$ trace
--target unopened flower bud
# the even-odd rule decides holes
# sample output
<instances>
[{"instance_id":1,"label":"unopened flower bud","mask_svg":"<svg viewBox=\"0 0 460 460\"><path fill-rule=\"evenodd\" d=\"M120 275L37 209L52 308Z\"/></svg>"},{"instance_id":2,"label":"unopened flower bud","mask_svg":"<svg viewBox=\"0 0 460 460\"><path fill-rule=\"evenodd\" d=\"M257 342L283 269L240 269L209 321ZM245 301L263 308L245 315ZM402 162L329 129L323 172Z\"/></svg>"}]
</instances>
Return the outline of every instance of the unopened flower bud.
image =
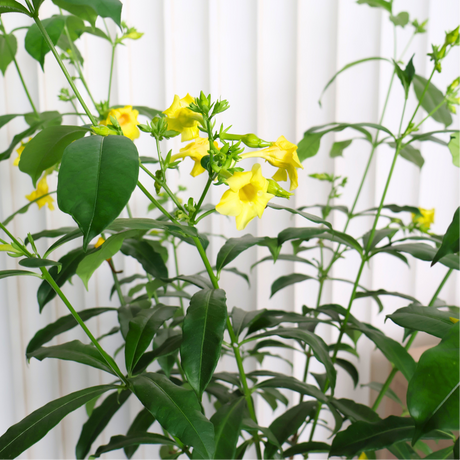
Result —
<instances>
[{"instance_id":1,"label":"unopened flower bud","mask_svg":"<svg viewBox=\"0 0 460 460\"><path fill-rule=\"evenodd\" d=\"M445 44L448 45L452 45L456 43L459 37L459 27L448 33L446 33Z\"/></svg>"},{"instance_id":2,"label":"unopened flower bud","mask_svg":"<svg viewBox=\"0 0 460 460\"><path fill-rule=\"evenodd\" d=\"M287 191L280 186L275 180L271 179L267 179L268 183L267 193L280 197L289 199L289 198L294 194Z\"/></svg>"}]
</instances>

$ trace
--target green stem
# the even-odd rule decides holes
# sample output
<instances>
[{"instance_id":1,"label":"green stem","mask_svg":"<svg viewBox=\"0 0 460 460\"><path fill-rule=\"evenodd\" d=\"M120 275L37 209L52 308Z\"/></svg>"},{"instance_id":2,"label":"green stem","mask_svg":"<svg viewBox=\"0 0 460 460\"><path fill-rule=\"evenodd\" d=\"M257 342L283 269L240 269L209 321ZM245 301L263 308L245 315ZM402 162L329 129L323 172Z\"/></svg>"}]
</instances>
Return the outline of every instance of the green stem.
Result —
<instances>
[{"instance_id":1,"label":"green stem","mask_svg":"<svg viewBox=\"0 0 460 460\"><path fill-rule=\"evenodd\" d=\"M213 179L211 175L210 175L201 195L199 200L195 211L193 216L193 220L195 219L199 211L208 192Z\"/></svg>"},{"instance_id":2,"label":"green stem","mask_svg":"<svg viewBox=\"0 0 460 460\"><path fill-rule=\"evenodd\" d=\"M137 185L151 202L166 216L174 223L178 223L176 219L164 209L161 205L148 191L142 184L138 181Z\"/></svg>"},{"instance_id":3,"label":"green stem","mask_svg":"<svg viewBox=\"0 0 460 460\"><path fill-rule=\"evenodd\" d=\"M78 99L82 107L90 119L92 124L97 127L97 121L91 113L78 90L75 85L67 69L61 59L53 43L38 16L34 16L34 20L48 45L66 78L74 93Z\"/></svg>"},{"instance_id":4,"label":"green stem","mask_svg":"<svg viewBox=\"0 0 460 460\"><path fill-rule=\"evenodd\" d=\"M27 87L21 71L18 64L10 44L9 41L8 34L7 34L2 21L0 17L0 30L3 32L7 46L11 55L18 74L24 89L30 104L36 116L39 117L39 114L35 106Z\"/></svg>"},{"instance_id":5,"label":"green stem","mask_svg":"<svg viewBox=\"0 0 460 460\"><path fill-rule=\"evenodd\" d=\"M108 89L107 103L110 108L110 101L112 84L113 74L114 63L116 47L117 45L116 40L112 45L111 63L110 68L109 84Z\"/></svg>"},{"instance_id":6,"label":"green stem","mask_svg":"<svg viewBox=\"0 0 460 460\"><path fill-rule=\"evenodd\" d=\"M173 236L172 242L174 258L175 268L176 272L176 276L180 275L178 258L177 251L177 246L175 243L175 239ZM179 300L181 308L182 314L185 314L184 306L182 297L179 297ZM180 282L178 280L178 290L182 290L182 286Z\"/></svg>"},{"instance_id":7,"label":"green stem","mask_svg":"<svg viewBox=\"0 0 460 460\"><path fill-rule=\"evenodd\" d=\"M398 131L398 138L400 137L401 133L402 126L405 112L407 104L407 98L405 98L403 107L403 111L399 126Z\"/></svg>"},{"instance_id":8,"label":"green stem","mask_svg":"<svg viewBox=\"0 0 460 460\"><path fill-rule=\"evenodd\" d=\"M425 118L412 129L413 132L417 131L420 126L429 118L443 106L446 102L445 98L444 100L435 107L431 112L427 114Z\"/></svg>"},{"instance_id":9,"label":"green stem","mask_svg":"<svg viewBox=\"0 0 460 460\"><path fill-rule=\"evenodd\" d=\"M373 410L376 411L391 384L394 377L398 371L397 367L393 367L393 368L384 384L381 389L372 407ZM441 282L429 303L428 306L431 307L433 306L439 294L453 271L453 269L449 269L444 277ZM405 347L406 350L409 350L417 335L418 331L415 331L411 336Z\"/></svg>"},{"instance_id":10,"label":"green stem","mask_svg":"<svg viewBox=\"0 0 460 460\"><path fill-rule=\"evenodd\" d=\"M61 299L63 301L74 318L79 324L108 365L121 380L126 384L128 383L125 377L122 373L113 359L106 353L97 340L92 334L83 321L59 287L46 268L42 267L40 269L42 273L43 277L51 286L56 293Z\"/></svg>"},{"instance_id":11,"label":"green stem","mask_svg":"<svg viewBox=\"0 0 460 460\"><path fill-rule=\"evenodd\" d=\"M257 424L257 419L250 390L245 373L238 340L233 329L230 319L227 316L227 329L229 333L242 384L246 401L250 415L253 421ZM204 249L199 238L193 237L194 242L201 257L214 288L219 289L218 280L214 272ZM257 438L255 442L258 460L262 458L260 444Z\"/></svg>"},{"instance_id":12,"label":"green stem","mask_svg":"<svg viewBox=\"0 0 460 460\"><path fill-rule=\"evenodd\" d=\"M195 224L196 224L204 218L216 212L215 208L210 210L202 214L199 218L195 220Z\"/></svg>"}]
</instances>

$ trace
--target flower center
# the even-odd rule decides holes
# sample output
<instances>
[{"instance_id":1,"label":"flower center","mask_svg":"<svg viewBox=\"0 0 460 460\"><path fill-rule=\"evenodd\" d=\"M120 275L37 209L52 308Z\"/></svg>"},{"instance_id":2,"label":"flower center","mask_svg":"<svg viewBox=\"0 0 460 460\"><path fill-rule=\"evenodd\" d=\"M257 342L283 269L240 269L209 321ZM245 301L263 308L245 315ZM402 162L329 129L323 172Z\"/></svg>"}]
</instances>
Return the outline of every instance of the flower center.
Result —
<instances>
[{"instance_id":1,"label":"flower center","mask_svg":"<svg viewBox=\"0 0 460 460\"><path fill-rule=\"evenodd\" d=\"M127 125L125 124L129 123L130 119L128 114L122 114L118 119L120 126Z\"/></svg>"},{"instance_id":2,"label":"flower center","mask_svg":"<svg viewBox=\"0 0 460 460\"><path fill-rule=\"evenodd\" d=\"M252 184L248 184L240 189L239 192L239 196L240 200L246 203L253 203L257 195L257 190Z\"/></svg>"}]
</instances>

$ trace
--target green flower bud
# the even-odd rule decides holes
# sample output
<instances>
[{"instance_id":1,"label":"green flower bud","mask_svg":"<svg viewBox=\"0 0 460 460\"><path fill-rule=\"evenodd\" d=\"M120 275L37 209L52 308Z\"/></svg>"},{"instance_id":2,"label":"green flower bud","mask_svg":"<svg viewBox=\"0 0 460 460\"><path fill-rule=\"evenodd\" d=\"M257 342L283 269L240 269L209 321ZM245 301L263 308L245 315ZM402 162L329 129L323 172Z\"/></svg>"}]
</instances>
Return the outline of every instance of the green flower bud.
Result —
<instances>
[{"instance_id":1,"label":"green flower bud","mask_svg":"<svg viewBox=\"0 0 460 460\"><path fill-rule=\"evenodd\" d=\"M279 185L275 180L271 179L267 179L268 183L268 186L267 193L280 197L289 199L293 194L293 193L288 192Z\"/></svg>"},{"instance_id":2,"label":"green flower bud","mask_svg":"<svg viewBox=\"0 0 460 460\"><path fill-rule=\"evenodd\" d=\"M114 133L106 126L100 125L98 126L94 126L91 128L94 133L98 135L106 137L107 136Z\"/></svg>"}]
</instances>

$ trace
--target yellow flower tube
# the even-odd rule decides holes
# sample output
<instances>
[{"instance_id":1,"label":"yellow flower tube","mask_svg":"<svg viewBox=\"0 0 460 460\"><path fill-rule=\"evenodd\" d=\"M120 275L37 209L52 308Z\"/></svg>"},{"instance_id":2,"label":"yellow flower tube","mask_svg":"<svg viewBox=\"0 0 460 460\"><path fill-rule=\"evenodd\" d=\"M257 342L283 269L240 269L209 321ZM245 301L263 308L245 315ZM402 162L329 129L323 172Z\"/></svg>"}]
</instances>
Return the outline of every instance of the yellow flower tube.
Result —
<instances>
[{"instance_id":1,"label":"yellow flower tube","mask_svg":"<svg viewBox=\"0 0 460 460\"><path fill-rule=\"evenodd\" d=\"M191 172L191 176L195 177L206 171L201 165L201 159L205 156L210 154L208 153L209 147L209 140L205 138L198 137L195 141L188 144L183 148L176 154L171 157L171 162L174 162L178 160L186 157L190 157L195 163L193 168ZM214 144L217 149L218 147L217 143L215 140Z\"/></svg>"}]
</instances>

